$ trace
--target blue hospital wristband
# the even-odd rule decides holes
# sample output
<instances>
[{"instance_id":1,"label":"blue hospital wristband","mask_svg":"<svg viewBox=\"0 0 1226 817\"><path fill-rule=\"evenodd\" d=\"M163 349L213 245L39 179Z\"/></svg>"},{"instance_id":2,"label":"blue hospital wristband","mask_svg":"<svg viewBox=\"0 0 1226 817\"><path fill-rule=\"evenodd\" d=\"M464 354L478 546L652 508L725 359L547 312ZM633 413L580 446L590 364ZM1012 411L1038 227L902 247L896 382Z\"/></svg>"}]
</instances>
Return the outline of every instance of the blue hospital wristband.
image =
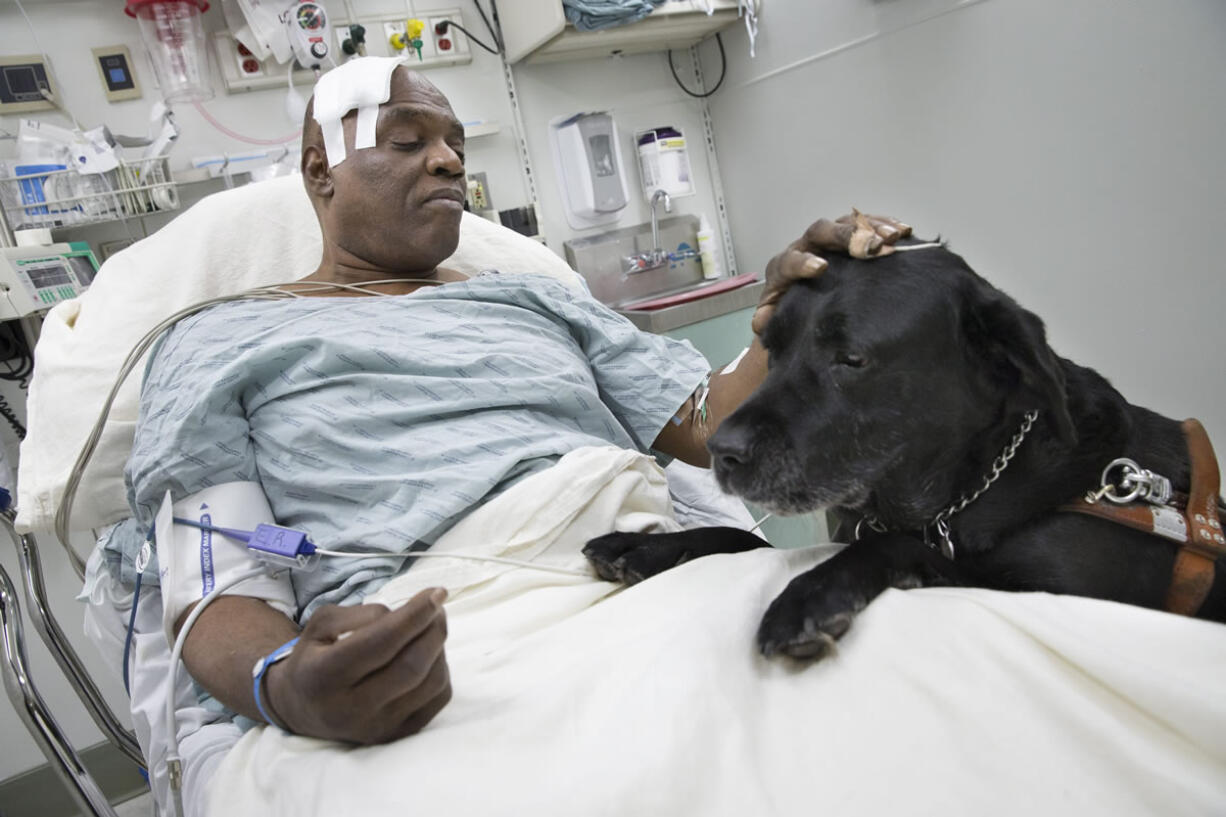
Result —
<instances>
[{"instance_id":1,"label":"blue hospital wristband","mask_svg":"<svg viewBox=\"0 0 1226 817\"><path fill-rule=\"evenodd\" d=\"M295 637L258 660L253 667L252 671L253 681L253 696L256 707L265 722L278 727L287 732L291 731L270 717L264 706L262 699L262 687L266 671L274 664L289 657L300 638Z\"/></svg>"}]
</instances>

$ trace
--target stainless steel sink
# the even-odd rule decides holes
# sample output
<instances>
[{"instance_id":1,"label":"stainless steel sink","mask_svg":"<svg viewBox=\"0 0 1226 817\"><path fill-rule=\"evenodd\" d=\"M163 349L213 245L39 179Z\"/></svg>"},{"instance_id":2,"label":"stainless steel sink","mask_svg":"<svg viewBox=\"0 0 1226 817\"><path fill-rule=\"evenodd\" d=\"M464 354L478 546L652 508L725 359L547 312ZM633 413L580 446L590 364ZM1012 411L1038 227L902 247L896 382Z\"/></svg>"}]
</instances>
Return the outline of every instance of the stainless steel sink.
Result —
<instances>
[{"instance_id":1,"label":"stainless steel sink","mask_svg":"<svg viewBox=\"0 0 1226 817\"><path fill-rule=\"evenodd\" d=\"M594 297L606 304L614 307L653 296L676 292L703 282L701 267L696 256L686 257L687 253L696 253L698 220L695 216L682 215L661 220L659 226L661 248L654 248L650 224L641 224L588 237L564 242L566 261L584 277ZM654 249L664 249L673 259L658 267L631 273L626 272L626 259L649 252Z\"/></svg>"}]
</instances>

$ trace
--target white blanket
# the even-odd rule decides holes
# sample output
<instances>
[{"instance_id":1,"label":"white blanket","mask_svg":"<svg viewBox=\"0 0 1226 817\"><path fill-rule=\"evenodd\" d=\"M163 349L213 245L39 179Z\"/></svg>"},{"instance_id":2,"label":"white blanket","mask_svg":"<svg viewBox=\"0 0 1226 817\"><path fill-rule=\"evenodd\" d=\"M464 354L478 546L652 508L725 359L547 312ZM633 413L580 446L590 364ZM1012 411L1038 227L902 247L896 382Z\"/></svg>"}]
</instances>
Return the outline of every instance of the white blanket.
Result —
<instances>
[{"instance_id":1,"label":"white blanket","mask_svg":"<svg viewBox=\"0 0 1226 817\"><path fill-rule=\"evenodd\" d=\"M223 761L211 785L207 812L214 815L569 815L943 815L1206 815L1226 812L1226 627L1157 612L1080 598L943 589L885 593L859 616L834 657L813 665L761 658L754 649L754 631L766 606L792 576L835 553L835 545L797 551L763 550L698 560L624 591L594 579L436 562L419 566L383 589L382 600L396 603L432 582L450 586L448 653L455 698L422 733L387 746L354 748L262 729L246 734ZM526 556L562 565L583 564L578 550L594 526L667 524L668 508L652 466L634 455L588 452L521 483L458 526L442 548Z\"/></svg>"}]
</instances>

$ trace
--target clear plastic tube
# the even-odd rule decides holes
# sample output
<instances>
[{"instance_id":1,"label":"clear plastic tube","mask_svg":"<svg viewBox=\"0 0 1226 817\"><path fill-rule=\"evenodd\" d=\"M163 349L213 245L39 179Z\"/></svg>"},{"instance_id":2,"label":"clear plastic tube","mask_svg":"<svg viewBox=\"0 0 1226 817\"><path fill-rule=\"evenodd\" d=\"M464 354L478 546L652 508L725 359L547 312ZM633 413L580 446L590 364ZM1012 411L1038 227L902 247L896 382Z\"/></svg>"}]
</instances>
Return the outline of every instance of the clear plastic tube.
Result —
<instances>
[{"instance_id":1,"label":"clear plastic tube","mask_svg":"<svg viewBox=\"0 0 1226 817\"><path fill-rule=\"evenodd\" d=\"M193 105L197 111L206 121L223 134L241 142L258 145L281 145L298 139L302 133L301 128L293 133L283 137L271 139L263 139L245 136L230 129L213 117L202 104L196 101Z\"/></svg>"}]
</instances>

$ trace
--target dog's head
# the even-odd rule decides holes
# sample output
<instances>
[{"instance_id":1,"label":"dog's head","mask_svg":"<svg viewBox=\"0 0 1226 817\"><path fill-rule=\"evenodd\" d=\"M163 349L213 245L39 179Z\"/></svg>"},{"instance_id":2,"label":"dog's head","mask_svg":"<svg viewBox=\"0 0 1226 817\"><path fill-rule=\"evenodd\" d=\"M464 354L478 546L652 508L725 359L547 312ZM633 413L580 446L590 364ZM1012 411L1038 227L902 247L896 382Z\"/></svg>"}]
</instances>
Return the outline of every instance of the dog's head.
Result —
<instances>
[{"instance_id":1,"label":"dog's head","mask_svg":"<svg viewBox=\"0 0 1226 817\"><path fill-rule=\"evenodd\" d=\"M867 261L831 256L829 269L817 280L797 283L786 294L764 334L771 370L760 388L722 424L708 444L721 487L779 513L799 513L829 506L869 512L895 526L921 526L961 492L978 487L985 452L989 463L1025 411L1039 409L1059 435L1071 440L1074 433L1067 408L1061 364L1047 345L1042 321L983 280L958 256L944 248L930 248Z\"/></svg>"}]
</instances>

